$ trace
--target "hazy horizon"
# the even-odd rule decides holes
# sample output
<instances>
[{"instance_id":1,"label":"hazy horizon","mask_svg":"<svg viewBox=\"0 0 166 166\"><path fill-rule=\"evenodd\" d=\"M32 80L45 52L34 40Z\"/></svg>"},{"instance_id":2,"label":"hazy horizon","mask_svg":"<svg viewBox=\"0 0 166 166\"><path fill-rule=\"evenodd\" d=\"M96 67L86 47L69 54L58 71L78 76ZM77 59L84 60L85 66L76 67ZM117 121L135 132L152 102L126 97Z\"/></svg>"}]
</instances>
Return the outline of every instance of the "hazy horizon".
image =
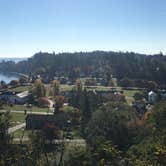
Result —
<instances>
[{"instance_id":1,"label":"hazy horizon","mask_svg":"<svg viewBox=\"0 0 166 166\"><path fill-rule=\"evenodd\" d=\"M65 51L59 52L51 51L53 52L43 51L38 51L29 56L25 57L16 57L10 56L6 57L2 56L2 58L0 55L0 59L27 59L32 57L36 54L40 52L43 53L47 53L51 54L55 53L56 54L71 53L89 52L101 51L108 52L123 52L125 53L130 52L128 53L134 52L132 53L147 55L147 56L150 55L154 55L162 53L165 57L165 53L161 51L159 51L155 53L151 53L147 54L149 53L144 53L131 51L125 50L126 51L118 50L114 51L116 50L91 50L89 51Z\"/></svg>"},{"instance_id":2,"label":"hazy horizon","mask_svg":"<svg viewBox=\"0 0 166 166\"><path fill-rule=\"evenodd\" d=\"M145 54L158 54L160 51L166 54L166 49L165 45L166 41L166 23L165 19L166 15L166 1L164 0L118 0L63 0L34 0L12 0L14 1L6 0L0 0L1 4L0 9L0 18L1 22L0 33L1 37L0 42L0 57L30 57L41 50L43 52L73 52L101 50L108 51L129 51Z\"/></svg>"}]
</instances>

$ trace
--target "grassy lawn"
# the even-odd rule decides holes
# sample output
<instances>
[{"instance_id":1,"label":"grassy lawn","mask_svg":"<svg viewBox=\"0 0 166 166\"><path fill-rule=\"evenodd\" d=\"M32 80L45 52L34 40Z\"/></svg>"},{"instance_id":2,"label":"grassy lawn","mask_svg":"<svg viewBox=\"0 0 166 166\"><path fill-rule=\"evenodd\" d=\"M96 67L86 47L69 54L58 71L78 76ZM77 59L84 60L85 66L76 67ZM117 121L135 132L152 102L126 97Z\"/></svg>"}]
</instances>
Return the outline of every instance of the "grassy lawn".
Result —
<instances>
[{"instance_id":1,"label":"grassy lawn","mask_svg":"<svg viewBox=\"0 0 166 166\"><path fill-rule=\"evenodd\" d=\"M60 91L71 91L73 86L71 85L64 84L60 85Z\"/></svg>"},{"instance_id":2,"label":"grassy lawn","mask_svg":"<svg viewBox=\"0 0 166 166\"><path fill-rule=\"evenodd\" d=\"M25 119L26 115L18 113L10 113L12 118L11 119L12 122L21 122L21 123L25 122Z\"/></svg>"},{"instance_id":3,"label":"grassy lawn","mask_svg":"<svg viewBox=\"0 0 166 166\"><path fill-rule=\"evenodd\" d=\"M24 129L26 128L22 128L14 132L12 136L15 138L20 138L24 135L25 138L28 137L31 131L27 130Z\"/></svg>"},{"instance_id":4,"label":"grassy lawn","mask_svg":"<svg viewBox=\"0 0 166 166\"><path fill-rule=\"evenodd\" d=\"M139 90L123 90L124 94L129 97L133 97L135 93L139 92Z\"/></svg>"},{"instance_id":5,"label":"grassy lawn","mask_svg":"<svg viewBox=\"0 0 166 166\"><path fill-rule=\"evenodd\" d=\"M73 85L62 84L61 86L60 84L60 90L63 91L71 91L73 87ZM103 86L93 86L95 87L90 87L86 89L92 90L94 89L97 90L107 90L110 88ZM85 86L83 87L87 87L89 86Z\"/></svg>"},{"instance_id":6,"label":"grassy lawn","mask_svg":"<svg viewBox=\"0 0 166 166\"><path fill-rule=\"evenodd\" d=\"M8 106L4 106L4 109L10 111L10 110L13 111L22 111L27 110L29 113L29 111L36 112L51 112L49 108L42 108L35 106L34 106L31 108L27 108L26 106L22 105L13 105L12 107Z\"/></svg>"},{"instance_id":7,"label":"grassy lawn","mask_svg":"<svg viewBox=\"0 0 166 166\"><path fill-rule=\"evenodd\" d=\"M102 86L92 86L94 87L89 86L85 86L84 87L88 89L86 90L97 90L102 91L105 90L103 91L110 89L108 87Z\"/></svg>"},{"instance_id":8,"label":"grassy lawn","mask_svg":"<svg viewBox=\"0 0 166 166\"><path fill-rule=\"evenodd\" d=\"M104 90L102 91L110 90L110 87L102 86L92 86L94 87L89 86L83 86L88 89L86 90L95 90L93 89L101 91ZM71 91L73 87L73 85L63 84L61 84L60 87L60 91ZM47 95L45 96L49 96L50 88L48 84L46 87L47 91L46 92ZM118 90L121 90L121 87L114 87Z\"/></svg>"},{"instance_id":9,"label":"grassy lawn","mask_svg":"<svg viewBox=\"0 0 166 166\"><path fill-rule=\"evenodd\" d=\"M15 126L26 121L25 120L26 115L18 113L10 113L11 117L11 127Z\"/></svg>"},{"instance_id":10,"label":"grassy lawn","mask_svg":"<svg viewBox=\"0 0 166 166\"><path fill-rule=\"evenodd\" d=\"M127 103L130 104L134 101L134 97L133 99L134 94L140 91L141 90L123 90L124 94L126 97Z\"/></svg>"},{"instance_id":11,"label":"grassy lawn","mask_svg":"<svg viewBox=\"0 0 166 166\"><path fill-rule=\"evenodd\" d=\"M106 86L100 86L102 85L98 86L92 86L94 87L84 86L87 87L88 90L93 90L104 91L111 90L111 88ZM119 91L123 89L120 87L111 87L114 88Z\"/></svg>"},{"instance_id":12,"label":"grassy lawn","mask_svg":"<svg viewBox=\"0 0 166 166\"><path fill-rule=\"evenodd\" d=\"M33 106L31 110L33 111L31 112L51 112L49 108L42 108L34 106ZM28 110L28 109L27 108L27 110Z\"/></svg>"},{"instance_id":13,"label":"grassy lawn","mask_svg":"<svg viewBox=\"0 0 166 166\"><path fill-rule=\"evenodd\" d=\"M10 110L15 111L24 111L26 108L26 106L22 105L16 105L10 106L6 105L8 106L4 106L4 109L10 111Z\"/></svg>"},{"instance_id":14,"label":"grassy lawn","mask_svg":"<svg viewBox=\"0 0 166 166\"><path fill-rule=\"evenodd\" d=\"M31 86L18 86L18 87L11 89L8 91L17 92L21 92L30 90Z\"/></svg>"},{"instance_id":15,"label":"grassy lawn","mask_svg":"<svg viewBox=\"0 0 166 166\"><path fill-rule=\"evenodd\" d=\"M70 106L63 106L63 108L61 108L64 112L68 112L73 111L74 107Z\"/></svg>"},{"instance_id":16,"label":"grassy lawn","mask_svg":"<svg viewBox=\"0 0 166 166\"><path fill-rule=\"evenodd\" d=\"M62 84L60 86L60 91L71 91L72 89L72 85ZM46 87L46 95L47 97L51 97L50 94L50 85L48 84L44 87Z\"/></svg>"},{"instance_id":17,"label":"grassy lawn","mask_svg":"<svg viewBox=\"0 0 166 166\"><path fill-rule=\"evenodd\" d=\"M124 93L126 97L127 103L130 104L134 101L134 97L133 99L134 94L140 91L141 90L123 90ZM94 90L105 91L110 90L110 87L102 86L95 86L91 87L87 87L87 90ZM72 87L71 85L62 85L60 86L61 92L62 90L65 91L69 91L73 88ZM118 90L119 91L123 89L120 87L115 87L117 91ZM65 109L67 109L66 107Z\"/></svg>"}]
</instances>

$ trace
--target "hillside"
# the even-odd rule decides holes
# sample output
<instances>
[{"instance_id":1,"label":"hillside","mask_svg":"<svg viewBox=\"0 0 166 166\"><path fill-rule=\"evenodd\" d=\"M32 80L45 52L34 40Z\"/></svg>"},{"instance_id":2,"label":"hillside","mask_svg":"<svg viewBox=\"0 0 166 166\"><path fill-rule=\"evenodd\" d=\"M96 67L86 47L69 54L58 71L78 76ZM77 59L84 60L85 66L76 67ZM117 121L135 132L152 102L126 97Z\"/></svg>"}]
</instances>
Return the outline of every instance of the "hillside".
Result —
<instances>
[{"instance_id":1,"label":"hillside","mask_svg":"<svg viewBox=\"0 0 166 166\"><path fill-rule=\"evenodd\" d=\"M28 74L30 73L37 74L41 74L45 76L51 77L58 76L67 76L70 78L75 78L83 76L106 77L110 77L110 75L114 75L116 77L120 79L124 78L135 79L140 79L154 81L160 84L166 85L166 77L163 77L166 72L166 56L161 54L155 55L147 55L139 54L131 52L113 52L97 51L92 52L87 52L65 53L56 54L54 53L43 53L41 52L37 53L29 59L16 63L12 61L2 62L0 64L0 71L11 71L20 72Z\"/></svg>"}]
</instances>

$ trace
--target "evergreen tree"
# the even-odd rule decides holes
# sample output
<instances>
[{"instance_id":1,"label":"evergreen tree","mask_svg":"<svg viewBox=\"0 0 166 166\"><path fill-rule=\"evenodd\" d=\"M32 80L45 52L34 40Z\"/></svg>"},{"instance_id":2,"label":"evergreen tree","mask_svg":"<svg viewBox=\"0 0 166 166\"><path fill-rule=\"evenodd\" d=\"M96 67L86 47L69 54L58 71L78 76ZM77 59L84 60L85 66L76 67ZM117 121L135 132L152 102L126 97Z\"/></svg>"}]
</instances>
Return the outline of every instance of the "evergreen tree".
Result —
<instances>
[{"instance_id":1,"label":"evergreen tree","mask_svg":"<svg viewBox=\"0 0 166 166\"><path fill-rule=\"evenodd\" d=\"M60 82L58 80L54 80L53 82L52 80L51 86L51 90L54 97L54 98L59 94L60 88Z\"/></svg>"},{"instance_id":2,"label":"evergreen tree","mask_svg":"<svg viewBox=\"0 0 166 166\"><path fill-rule=\"evenodd\" d=\"M86 89L87 88L85 88L82 93L81 96L81 103L80 101L81 105L81 115L82 113L81 120L81 132L84 137L85 134L85 130L86 126L89 121L91 117L91 110L89 98L88 93Z\"/></svg>"}]
</instances>

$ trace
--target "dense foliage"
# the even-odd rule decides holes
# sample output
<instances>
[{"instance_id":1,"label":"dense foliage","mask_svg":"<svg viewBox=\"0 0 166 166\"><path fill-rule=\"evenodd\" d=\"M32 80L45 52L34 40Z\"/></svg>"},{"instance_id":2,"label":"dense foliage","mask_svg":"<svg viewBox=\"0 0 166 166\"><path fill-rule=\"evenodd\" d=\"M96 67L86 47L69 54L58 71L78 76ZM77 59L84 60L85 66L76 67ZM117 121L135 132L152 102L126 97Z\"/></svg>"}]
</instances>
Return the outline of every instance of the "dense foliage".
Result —
<instances>
[{"instance_id":1,"label":"dense foliage","mask_svg":"<svg viewBox=\"0 0 166 166\"><path fill-rule=\"evenodd\" d=\"M153 109L149 118L146 122L141 124L132 122L136 117L131 111L129 107L122 104L113 104L109 103L106 109L103 108L97 111L92 115L92 119L87 127L87 139L86 137L87 145L86 150L83 148L75 149L70 155L69 161L69 165L79 164L81 166L93 166L91 165L100 166L112 165L115 166L166 166L166 133L165 122L166 102L162 102L157 104Z\"/></svg>"},{"instance_id":2,"label":"dense foliage","mask_svg":"<svg viewBox=\"0 0 166 166\"><path fill-rule=\"evenodd\" d=\"M27 144L23 144L21 139L19 145L13 145L11 134L8 133L10 125L10 113L2 111L0 114L0 165L4 166L13 165L22 165L23 162L25 166L61 165L97 166L166 166L166 101L159 102L150 106L139 116L138 112L135 108L127 104L125 95L120 93L102 94L98 93L94 90L90 90L82 84L81 79L78 78L90 76L91 77L100 77L105 80L105 85L110 85L112 75L118 78L118 84L124 87L135 86L142 88L147 88L143 91L137 92L133 97L136 102L145 102L148 90L158 90L158 85L166 85L166 77L163 76L166 72L166 57L161 54L157 55L149 56L132 53L121 53L96 51L89 53L68 53L58 54L38 53L28 60L17 63L11 62L4 62L0 63L0 70L5 71L5 70L25 73L34 76L34 83L31 90L31 94L29 100L35 103L36 99L44 99L43 103L49 103L45 101L47 93L47 88L49 88L49 92L53 98L54 106L54 116L58 116L59 121L68 124L64 130L60 130L57 126L47 123L41 131L33 131L29 136L29 140ZM80 139L74 141L85 141L81 147L75 147L65 155L65 143L67 146L69 142L65 142L66 134L71 140L70 134L75 131L79 133ZM72 86L72 91L67 91L66 96L61 93L60 82L54 78L55 76L64 78L69 76L69 80L75 81L75 86ZM46 86L43 82L48 79L52 79L50 87ZM53 141L55 138L60 140L53 147ZM41 75L43 79L35 79L37 74ZM70 106L62 107L67 100ZM0 104L2 110L3 102ZM4 86L3 81L0 86Z\"/></svg>"},{"instance_id":3,"label":"dense foliage","mask_svg":"<svg viewBox=\"0 0 166 166\"><path fill-rule=\"evenodd\" d=\"M94 112L94 113L90 122L89 123L87 130L87 141L91 144L93 144L94 140L95 140L102 137L103 139L112 141L115 145L117 145L119 149L128 149L134 142L134 137L136 137L136 133L138 127L136 123L137 121L137 117L135 113L130 107L123 103L116 104L108 103L108 104L99 110Z\"/></svg>"},{"instance_id":4,"label":"dense foliage","mask_svg":"<svg viewBox=\"0 0 166 166\"><path fill-rule=\"evenodd\" d=\"M86 52L68 53L54 54L48 53L44 53L40 52L35 54L32 58L30 58L26 61L22 61L18 63L12 62L0 62L0 71L11 71L20 72L28 74L40 74L45 76L45 78L51 78L51 79L55 76L67 76L72 79L78 78L81 76L85 76L104 77L109 82L112 74L120 79L124 78L135 79L140 79L154 81L160 84L166 84L166 77L163 77L166 72L166 57L161 53L157 55L148 55L150 56L135 53L131 52L113 52L96 51L92 52Z\"/></svg>"}]
</instances>

